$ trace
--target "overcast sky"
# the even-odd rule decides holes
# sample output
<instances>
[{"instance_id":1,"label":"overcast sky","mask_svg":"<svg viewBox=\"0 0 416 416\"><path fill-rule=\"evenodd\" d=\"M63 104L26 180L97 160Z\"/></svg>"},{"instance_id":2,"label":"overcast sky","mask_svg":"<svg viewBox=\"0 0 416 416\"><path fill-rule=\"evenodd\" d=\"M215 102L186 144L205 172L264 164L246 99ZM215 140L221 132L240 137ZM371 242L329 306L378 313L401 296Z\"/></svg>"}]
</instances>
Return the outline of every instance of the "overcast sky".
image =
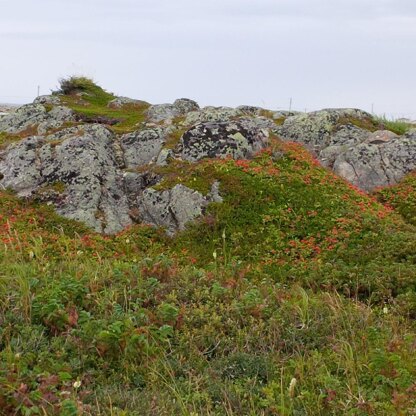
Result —
<instances>
[{"instance_id":1,"label":"overcast sky","mask_svg":"<svg viewBox=\"0 0 416 416\"><path fill-rule=\"evenodd\" d=\"M156 103L170 102L179 97L193 98L203 105L230 105L251 104L273 109L288 108L291 97L295 109L308 111L327 107L357 107L394 117L406 116L416 118L416 0L0 0L0 46L1 54L0 77L0 102L28 102L35 98L38 84L43 95L58 85L58 78L75 74L88 76L111 92Z\"/></svg>"}]
</instances>

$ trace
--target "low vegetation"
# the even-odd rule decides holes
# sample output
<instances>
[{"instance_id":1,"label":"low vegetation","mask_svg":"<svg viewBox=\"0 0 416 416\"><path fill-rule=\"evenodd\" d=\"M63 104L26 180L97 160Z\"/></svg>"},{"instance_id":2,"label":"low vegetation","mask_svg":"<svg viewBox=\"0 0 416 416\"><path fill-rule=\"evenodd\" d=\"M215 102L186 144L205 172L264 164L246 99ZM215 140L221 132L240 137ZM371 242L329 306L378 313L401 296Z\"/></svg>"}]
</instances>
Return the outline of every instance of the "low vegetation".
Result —
<instances>
[{"instance_id":1,"label":"low vegetation","mask_svg":"<svg viewBox=\"0 0 416 416\"><path fill-rule=\"evenodd\" d=\"M51 208L19 200L10 193L0 193L0 413L7 415L265 415L414 415L416 396L416 362L414 358L416 339L416 228L401 217L415 218L415 207L406 189L413 189L414 175L404 180L402 184L376 193L382 204L321 167L300 145L275 141L252 160L204 160L196 164L178 163L158 170L165 178L160 187L183 183L207 193L216 179L225 202L210 205L204 217L174 238L168 238L162 231L138 224L113 237L99 236L77 223L56 216ZM83 104L79 108L105 109L105 104ZM80 97L68 96L74 106Z\"/></svg>"},{"instance_id":2,"label":"low vegetation","mask_svg":"<svg viewBox=\"0 0 416 416\"><path fill-rule=\"evenodd\" d=\"M60 89L55 93L60 94L60 100L79 115L81 120L93 122L100 122L109 125L109 128L116 133L125 133L133 131L137 129L137 125L145 120L145 113L150 104L144 102L140 102L132 104L126 104L119 108L109 107L108 104L117 97L106 91L94 83L91 79L84 77L71 77L60 81Z\"/></svg>"},{"instance_id":3,"label":"low vegetation","mask_svg":"<svg viewBox=\"0 0 416 416\"><path fill-rule=\"evenodd\" d=\"M416 173L411 173L400 181L397 185L381 189L375 192L376 197L383 203L392 207L409 223L416 226Z\"/></svg>"},{"instance_id":4,"label":"low vegetation","mask_svg":"<svg viewBox=\"0 0 416 416\"><path fill-rule=\"evenodd\" d=\"M416 128L416 125L402 121L395 120L391 119L389 119L385 116L381 116L383 117L377 117L376 119L379 124L385 129L393 132L399 135L403 135L411 129L412 129Z\"/></svg>"}]
</instances>

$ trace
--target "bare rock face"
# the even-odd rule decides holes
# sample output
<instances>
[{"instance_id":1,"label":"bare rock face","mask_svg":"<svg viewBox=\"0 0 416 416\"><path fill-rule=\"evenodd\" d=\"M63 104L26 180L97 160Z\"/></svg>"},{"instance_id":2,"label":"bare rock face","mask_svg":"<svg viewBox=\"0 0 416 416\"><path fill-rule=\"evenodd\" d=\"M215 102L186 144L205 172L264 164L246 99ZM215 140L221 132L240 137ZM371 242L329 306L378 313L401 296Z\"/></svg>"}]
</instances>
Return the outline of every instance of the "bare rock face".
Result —
<instances>
[{"instance_id":1,"label":"bare rock face","mask_svg":"<svg viewBox=\"0 0 416 416\"><path fill-rule=\"evenodd\" d=\"M357 109L329 109L311 113L292 116L286 119L282 126L275 130L283 139L302 143L320 160L323 165L332 169L339 175L356 186L366 191L371 191L375 188L395 184L405 175L416 168L416 148L415 129L401 137L387 130L380 130L373 132L362 127L367 125L374 127L374 120L370 114Z\"/></svg>"},{"instance_id":2,"label":"bare rock face","mask_svg":"<svg viewBox=\"0 0 416 416\"><path fill-rule=\"evenodd\" d=\"M139 214L142 221L157 227L164 227L168 235L172 236L177 232L185 229L186 224L202 215L206 207L211 200L211 196L206 196L179 183L171 189L162 191L158 191L150 187L144 191L138 203ZM212 192L217 194L218 190L214 189Z\"/></svg>"},{"instance_id":3,"label":"bare rock face","mask_svg":"<svg viewBox=\"0 0 416 416\"><path fill-rule=\"evenodd\" d=\"M119 109L125 106L130 105L139 105L148 104L143 101L126 97L116 97L116 98L110 101L107 105L108 108L117 109Z\"/></svg>"},{"instance_id":4,"label":"bare rock face","mask_svg":"<svg viewBox=\"0 0 416 416\"><path fill-rule=\"evenodd\" d=\"M147 112L148 119L154 122L158 122L171 119L175 117L182 116L190 112L199 110L199 105L195 101L185 98L178 99L172 104L159 104L150 106Z\"/></svg>"},{"instance_id":5,"label":"bare rock face","mask_svg":"<svg viewBox=\"0 0 416 416\"><path fill-rule=\"evenodd\" d=\"M158 127L150 128L123 135L120 139L120 144L123 152L125 165L128 168L135 168L149 164L151 162L156 162L166 141L167 136L169 132L169 129Z\"/></svg>"},{"instance_id":6,"label":"bare rock face","mask_svg":"<svg viewBox=\"0 0 416 416\"><path fill-rule=\"evenodd\" d=\"M34 130L40 134L44 134L49 129L60 127L66 122L75 120L74 114L69 108L61 106L53 107L51 111L49 111L41 104L29 104L20 107L13 112L0 118L0 132L4 132L14 134L18 134L26 130L30 129Z\"/></svg>"},{"instance_id":7,"label":"bare rock face","mask_svg":"<svg viewBox=\"0 0 416 416\"><path fill-rule=\"evenodd\" d=\"M38 104L57 105L57 106L61 105L61 100L60 102L59 96L55 95L41 95L43 96L38 96L38 97L34 99L33 104Z\"/></svg>"},{"instance_id":8,"label":"bare rock face","mask_svg":"<svg viewBox=\"0 0 416 416\"><path fill-rule=\"evenodd\" d=\"M226 122L235 120L239 117L243 117L246 113L242 110L228 107L215 107L209 106L202 109L189 112L186 116L184 121L184 125L189 126L201 123L212 122Z\"/></svg>"},{"instance_id":9,"label":"bare rock face","mask_svg":"<svg viewBox=\"0 0 416 416\"><path fill-rule=\"evenodd\" d=\"M223 158L229 156L236 159L248 158L266 146L268 141L268 131L257 127L256 123L248 119L241 119L234 122L220 122L204 123L198 124L189 130L182 136L180 145L181 149L181 157L185 160L195 162L204 158Z\"/></svg>"},{"instance_id":10,"label":"bare rock face","mask_svg":"<svg viewBox=\"0 0 416 416\"><path fill-rule=\"evenodd\" d=\"M29 197L47 193L51 189L59 189L58 195L54 194L53 203L58 213L65 217L83 222L90 226L98 232L113 233L120 231L132 222L128 214L129 209L126 196L123 191L122 179L117 167L113 153L112 144L113 136L109 130L99 125L75 127L63 130L57 134L44 137L36 136L27 138L16 144L10 145L2 155L0 160L1 186L5 188L11 188L21 196Z\"/></svg>"},{"instance_id":11,"label":"bare rock face","mask_svg":"<svg viewBox=\"0 0 416 416\"><path fill-rule=\"evenodd\" d=\"M360 121L373 120L370 114L358 109L328 109L309 113L303 113L288 117L284 122L277 130L278 135L285 140L303 143L311 152L316 154L323 149L331 144L331 137L337 131L337 127L347 124L351 124L350 120L356 120Z\"/></svg>"},{"instance_id":12,"label":"bare rock face","mask_svg":"<svg viewBox=\"0 0 416 416\"><path fill-rule=\"evenodd\" d=\"M334 172L365 191L370 191L378 187L396 184L401 178L411 171L416 169L416 130L403 136L399 136L390 134L381 134L377 132L369 137L366 141L350 147L344 152L337 157L333 165Z\"/></svg>"}]
</instances>

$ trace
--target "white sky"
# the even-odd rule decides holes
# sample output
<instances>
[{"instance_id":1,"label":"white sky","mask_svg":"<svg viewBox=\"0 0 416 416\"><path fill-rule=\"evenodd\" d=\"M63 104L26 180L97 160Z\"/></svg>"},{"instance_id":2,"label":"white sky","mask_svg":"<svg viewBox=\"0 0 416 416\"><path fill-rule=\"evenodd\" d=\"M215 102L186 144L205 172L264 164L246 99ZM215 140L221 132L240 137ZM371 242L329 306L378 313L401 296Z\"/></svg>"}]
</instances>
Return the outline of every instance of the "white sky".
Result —
<instances>
[{"instance_id":1,"label":"white sky","mask_svg":"<svg viewBox=\"0 0 416 416\"><path fill-rule=\"evenodd\" d=\"M109 91L154 103L169 102L181 97L193 98L201 105L230 105L251 104L273 109L288 108L292 96L294 109L310 110L328 107L358 107L370 111L374 104L374 112L392 117L416 117L416 0L0 0L0 102L30 102L36 95L38 84L43 95L56 87L58 78L74 74L90 76Z\"/></svg>"}]
</instances>

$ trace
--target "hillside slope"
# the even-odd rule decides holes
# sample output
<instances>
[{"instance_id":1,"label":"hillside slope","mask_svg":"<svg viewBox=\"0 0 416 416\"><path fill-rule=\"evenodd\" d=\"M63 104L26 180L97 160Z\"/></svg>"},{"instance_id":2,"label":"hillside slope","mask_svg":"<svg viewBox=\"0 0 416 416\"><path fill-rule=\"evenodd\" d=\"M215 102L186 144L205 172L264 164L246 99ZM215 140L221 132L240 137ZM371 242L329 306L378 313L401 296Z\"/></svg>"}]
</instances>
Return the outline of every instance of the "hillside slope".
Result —
<instances>
[{"instance_id":1,"label":"hillside slope","mask_svg":"<svg viewBox=\"0 0 416 416\"><path fill-rule=\"evenodd\" d=\"M88 114L99 127L84 126L108 132L109 143L128 143L131 137L121 141L120 136L134 133L139 143L147 141L135 131L141 117L155 117L153 130L170 128L165 116L173 113L173 127L162 147L173 151L167 163L148 163L130 167L114 160L115 178L120 170L124 179L141 174L141 192L124 194L130 211L136 202L138 212L129 212L130 225L110 236L92 231L88 225L58 215L62 196L73 183L54 180L39 183L23 199L10 190L1 191L0 208L1 267L0 272L0 408L3 415L342 415L414 414L416 397L415 329L416 305L416 236L414 224L414 175L410 174L398 184L367 194L317 161L328 146L317 147L320 137L330 143L334 135L346 129L369 138L378 122L365 115L341 123L338 114L313 114L307 120L324 117L327 128L309 134L304 130L306 148L285 138L281 117L306 117L302 115L246 115L261 109L198 109L188 100L150 110L148 104L122 101L117 110L106 106L116 98L100 90L89 97L90 105L78 102L80 95L59 96L76 113ZM24 140L27 132L4 134L6 154ZM123 163L135 163L149 153L123 151ZM399 148L401 137L408 146L412 145L412 131L392 138ZM79 128L80 121L64 121L58 129ZM85 130L72 140L71 144L83 143ZM108 212L103 211L94 220L108 222ZM215 142L213 130L229 132ZM143 211L150 215L149 225L142 222ZM180 116L184 105L194 109ZM52 121L43 113L39 123ZM58 152L61 142L50 145ZM80 195L79 188L74 187L72 195ZM223 120L200 121L205 117ZM20 190L29 190L26 181Z\"/></svg>"}]
</instances>

